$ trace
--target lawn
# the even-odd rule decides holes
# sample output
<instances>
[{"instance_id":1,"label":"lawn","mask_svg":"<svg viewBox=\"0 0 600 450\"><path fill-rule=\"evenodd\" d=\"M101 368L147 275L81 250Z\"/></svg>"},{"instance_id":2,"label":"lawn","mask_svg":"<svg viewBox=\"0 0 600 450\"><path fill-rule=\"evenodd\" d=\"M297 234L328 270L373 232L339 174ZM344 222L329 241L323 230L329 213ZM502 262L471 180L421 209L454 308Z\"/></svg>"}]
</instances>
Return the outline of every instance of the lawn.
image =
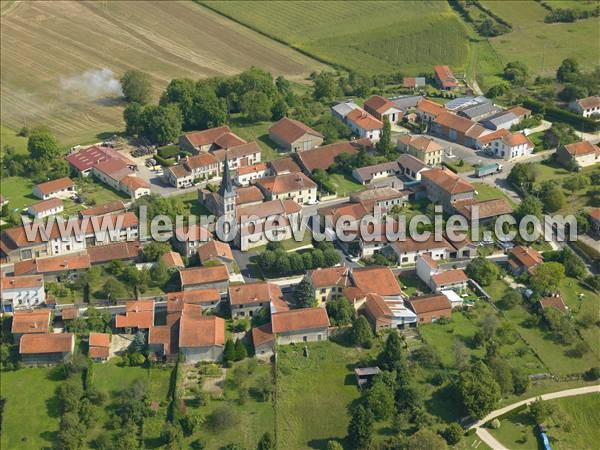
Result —
<instances>
[{"instance_id":1,"label":"lawn","mask_svg":"<svg viewBox=\"0 0 600 450\"><path fill-rule=\"evenodd\" d=\"M476 198L478 201L493 200L491 199L505 198L510 205L514 207L516 206L515 202L506 194L502 190L498 188L485 183L479 182L472 183L475 188L477 192Z\"/></svg>"},{"instance_id":2,"label":"lawn","mask_svg":"<svg viewBox=\"0 0 600 450\"><path fill-rule=\"evenodd\" d=\"M408 275L401 273L399 280L402 287L402 291L409 297L410 297L419 293L428 293L431 291L429 288L416 274L412 275Z\"/></svg>"},{"instance_id":3,"label":"lawn","mask_svg":"<svg viewBox=\"0 0 600 450\"><path fill-rule=\"evenodd\" d=\"M18 136L14 130L9 128L4 125L0 125L0 148L3 153L5 147L9 147L13 149L17 153L27 153L27 141L28 141L26 137Z\"/></svg>"},{"instance_id":4,"label":"lawn","mask_svg":"<svg viewBox=\"0 0 600 450\"><path fill-rule=\"evenodd\" d=\"M308 448L325 449L328 440L335 439L343 440L346 435L349 420L348 407L359 395L353 373L353 367L362 359L369 355L366 351L344 347L332 341L307 344L309 357L303 356L303 345L278 347L276 410L276 420L278 448L289 448L293 449Z\"/></svg>"},{"instance_id":5,"label":"lawn","mask_svg":"<svg viewBox=\"0 0 600 450\"><path fill-rule=\"evenodd\" d=\"M261 161L267 162L282 156L285 153L278 149L275 143L270 140L268 136L268 131L272 124L272 122L263 122L249 123L240 115L234 115L230 120L230 125L233 132L248 142L252 141L256 141L262 150L261 155Z\"/></svg>"},{"instance_id":6,"label":"lawn","mask_svg":"<svg viewBox=\"0 0 600 450\"><path fill-rule=\"evenodd\" d=\"M28 179L18 176L8 177L0 176L1 195L10 202L9 206L11 210L22 210L36 202L40 201L39 199L33 196L32 191L34 184Z\"/></svg>"},{"instance_id":7,"label":"lawn","mask_svg":"<svg viewBox=\"0 0 600 450\"><path fill-rule=\"evenodd\" d=\"M59 403L55 395L55 391L61 382L60 377L54 377L50 368L24 368L16 371L0 372L0 389L2 397L6 397L2 420L1 448L5 449L34 450L51 447L56 439L61 412Z\"/></svg>"},{"instance_id":8,"label":"lawn","mask_svg":"<svg viewBox=\"0 0 600 450\"><path fill-rule=\"evenodd\" d=\"M600 395L596 394L565 398L549 401L555 410L554 414L545 422L547 433L552 449L560 450L583 449L597 448L597 444L600 439ZM538 439L534 423L525 410L515 412L501 420L501 427L496 430L489 430L500 442L513 450L528 450L538 447Z\"/></svg>"},{"instance_id":9,"label":"lawn","mask_svg":"<svg viewBox=\"0 0 600 450\"><path fill-rule=\"evenodd\" d=\"M253 65L297 81L303 81L311 71L324 69L324 65L284 45L241 26L191 2L107 2L101 3L61 2L16 2L12 7L6 8L1 17L2 62L1 73L2 107L2 123L17 131L22 126L47 125L57 136L63 145L97 142L102 134L113 134L123 129L122 111L125 105L115 89L109 90L110 81L121 77L126 70L134 68L150 73L155 100L173 77L197 79L239 73ZM100 89L95 90L94 77L104 76Z\"/></svg>"},{"instance_id":10,"label":"lawn","mask_svg":"<svg viewBox=\"0 0 600 450\"><path fill-rule=\"evenodd\" d=\"M328 177L332 183L336 190L338 196L343 197L348 195L353 192L363 191L367 188L349 176L336 173L328 175Z\"/></svg>"},{"instance_id":11,"label":"lawn","mask_svg":"<svg viewBox=\"0 0 600 450\"><path fill-rule=\"evenodd\" d=\"M466 27L447 3L434 1L378 2L361 1L341 3L324 1L307 3L302 1L250 2L244 1L202 1L200 3L253 29L331 64L367 74L392 73L400 70L407 75L431 70L434 64L447 63L460 73L466 70L468 55L468 43Z\"/></svg>"}]
</instances>

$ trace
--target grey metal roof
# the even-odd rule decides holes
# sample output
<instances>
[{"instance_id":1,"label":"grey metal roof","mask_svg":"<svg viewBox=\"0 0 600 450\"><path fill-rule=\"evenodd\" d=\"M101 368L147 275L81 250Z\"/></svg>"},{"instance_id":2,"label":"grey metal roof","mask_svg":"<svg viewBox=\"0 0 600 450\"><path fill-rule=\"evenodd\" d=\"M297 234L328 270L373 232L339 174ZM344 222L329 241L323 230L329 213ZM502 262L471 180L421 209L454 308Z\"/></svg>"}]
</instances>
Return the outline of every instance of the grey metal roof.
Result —
<instances>
[{"instance_id":1,"label":"grey metal roof","mask_svg":"<svg viewBox=\"0 0 600 450\"><path fill-rule=\"evenodd\" d=\"M410 96L402 96L390 98L390 99L396 106L400 110L404 111L410 108L416 107L417 104L423 97L419 95L414 96Z\"/></svg>"},{"instance_id":2,"label":"grey metal roof","mask_svg":"<svg viewBox=\"0 0 600 450\"><path fill-rule=\"evenodd\" d=\"M487 119L481 121L482 125L483 125L487 128L486 124L491 124L498 128L502 125L518 119L518 117L513 113L509 111L502 111L498 113L486 118Z\"/></svg>"},{"instance_id":3,"label":"grey metal roof","mask_svg":"<svg viewBox=\"0 0 600 450\"><path fill-rule=\"evenodd\" d=\"M446 109L453 111L468 107L486 103L491 103L491 101L484 96L463 96L451 100L444 105Z\"/></svg>"},{"instance_id":4,"label":"grey metal roof","mask_svg":"<svg viewBox=\"0 0 600 450\"><path fill-rule=\"evenodd\" d=\"M348 101L346 102L342 102L337 104L332 107L332 110L342 117L346 117L350 112L360 107L355 102L351 101Z\"/></svg>"},{"instance_id":5,"label":"grey metal roof","mask_svg":"<svg viewBox=\"0 0 600 450\"><path fill-rule=\"evenodd\" d=\"M502 108L499 107L490 103L481 103L466 107L459 110L458 114L462 116L470 119L475 120L493 115L503 111Z\"/></svg>"}]
</instances>

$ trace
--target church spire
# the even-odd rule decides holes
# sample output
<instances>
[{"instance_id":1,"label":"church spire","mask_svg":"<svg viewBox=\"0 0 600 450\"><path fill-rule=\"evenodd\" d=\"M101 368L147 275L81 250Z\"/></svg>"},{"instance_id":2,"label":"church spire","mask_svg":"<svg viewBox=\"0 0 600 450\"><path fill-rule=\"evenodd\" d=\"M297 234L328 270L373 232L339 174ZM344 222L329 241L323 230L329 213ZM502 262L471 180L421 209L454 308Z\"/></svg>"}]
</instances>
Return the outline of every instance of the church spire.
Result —
<instances>
[{"instance_id":1,"label":"church spire","mask_svg":"<svg viewBox=\"0 0 600 450\"><path fill-rule=\"evenodd\" d=\"M228 159L227 156L225 157L222 180L219 191L219 194L223 197L229 197L234 195L233 185L229 169Z\"/></svg>"}]
</instances>

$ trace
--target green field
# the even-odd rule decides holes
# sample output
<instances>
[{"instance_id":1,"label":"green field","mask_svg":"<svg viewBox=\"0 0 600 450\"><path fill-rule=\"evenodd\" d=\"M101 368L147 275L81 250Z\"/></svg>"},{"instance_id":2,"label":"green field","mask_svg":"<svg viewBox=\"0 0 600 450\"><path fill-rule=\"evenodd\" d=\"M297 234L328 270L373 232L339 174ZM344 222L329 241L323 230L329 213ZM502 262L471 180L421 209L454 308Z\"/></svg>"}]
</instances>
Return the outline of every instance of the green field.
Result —
<instances>
[{"instance_id":1,"label":"green field","mask_svg":"<svg viewBox=\"0 0 600 450\"><path fill-rule=\"evenodd\" d=\"M508 203L515 208L516 205L513 199L512 199L500 189L485 183L479 182L472 183L475 188L477 192L476 198L478 201L493 200L491 199L505 198Z\"/></svg>"},{"instance_id":2,"label":"green field","mask_svg":"<svg viewBox=\"0 0 600 450\"><path fill-rule=\"evenodd\" d=\"M434 64L448 64L458 72L466 70L468 54L467 28L445 2L427 1L395 2L391 1L319 2L291 1L258 2L238 1L202 1L201 3L251 28L329 63L359 72L371 74L401 71L407 74L416 74L423 71L431 72Z\"/></svg>"},{"instance_id":3,"label":"green field","mask_svg":"<svg viewBox=\"0 0 600 450\"><path fill-rule=\"evenodd\" d=\"M3 125L0 125L0 132L1 130L0 139L0 154L4 151L5 147L9 147L13 149L18 153L27 153L27 137L18 136L14 130L7 127Z\"/></svg>"},{"instance_id":4,"label":"green field","mask_svg":"<svg viewBox=\"0 0 600 450\"><path fill-rule=\"evenodd\" d=\"M551 418L546 421L547 433L552 449L561 450L589 449L596 448L600 438L600 395L596 394L587 395L553 400L549 402L554 407L555 411ZM489 430L494 437L512 450L529 450L538 447L538 440L535 429L535 425L525 410L516 412L501 420L501 427L497 430Z\"/></svg>"}]
</instances>

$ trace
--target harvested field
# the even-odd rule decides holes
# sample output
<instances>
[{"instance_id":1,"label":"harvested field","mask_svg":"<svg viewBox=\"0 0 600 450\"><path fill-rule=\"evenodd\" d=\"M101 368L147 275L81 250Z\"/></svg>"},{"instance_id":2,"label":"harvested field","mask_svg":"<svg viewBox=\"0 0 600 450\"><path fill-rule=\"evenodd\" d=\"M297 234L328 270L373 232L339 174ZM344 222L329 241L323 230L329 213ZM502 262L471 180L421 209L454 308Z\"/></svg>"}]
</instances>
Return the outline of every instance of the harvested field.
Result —
<instances>
[{"instance_id":1,"label":"harvested field","mask_svg":"<svg viewBox=\"0 0 600 450\"><path fill-rule=\"evenodd\" d=\"M116 2L3 2L1 21L1 69L2 123L13 129L42 123L50 127L64 145L98 140L100 132L109 134L122 129L122 101L107 87L94 84L99 75L111 74L101 69L109 69L117 80L128 69L137 68L151 74L156 97L173 77L203 78L213 76L235 74L254 65L297 81L304 79L310 72L325 67L314 60L191 2L155 2L120 1ZM81 76L88 72L87 78Z\"/></svg>"}]
</instances>

